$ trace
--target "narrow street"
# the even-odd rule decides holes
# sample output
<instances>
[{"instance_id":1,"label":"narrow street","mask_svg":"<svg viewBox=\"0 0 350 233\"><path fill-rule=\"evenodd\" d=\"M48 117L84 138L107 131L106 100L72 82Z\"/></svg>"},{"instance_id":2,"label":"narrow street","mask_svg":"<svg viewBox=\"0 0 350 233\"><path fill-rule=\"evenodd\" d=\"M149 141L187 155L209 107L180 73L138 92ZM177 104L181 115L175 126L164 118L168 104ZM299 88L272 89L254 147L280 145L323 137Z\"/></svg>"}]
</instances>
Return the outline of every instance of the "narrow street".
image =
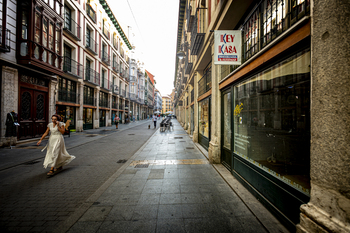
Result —
<instances>
[{"instance_id":1,"label":"narrow street","mask_svg":"<svg viewBox=\"0 0 350 233\"><path fill-rule=\"evenodd\" d=\"M32 142L25 145L20 145L15 149L1 148L0 153L1 168L0 177L0 226L1 232L51 232L59 227L62 222L82 205L85 200L89 197L111 176L124 164L118 160L128 160L150 137L156 131L147 127L152 121L145 121L123 125L116 131L114 126L102 129L85 131L81 133L72 134L70 138L65 136L66 145L69 153L76 156L75 160L66 167L56 176L49 179L46 175L49 169L43 169L42 163L46 152L40 152L45 144L46 140L38 149L34 149L36 142Z\"/></svg>"},{"instance_id":2,"label":"narrow street","mask_svg":"<svg viewBox=\"0 0 350 233\"><path fill-rule=\"evenodd\" d=\"M174 118L174 130L163 132L147 127L152 121L144 121L123 125L117 132L113 127L73 134L71 138L65 138L69 153L76 156L75 160L66 167L62 172L51 178L46 178L46 171L42 167L43 158L28 163L4 169L0 172L1 198L0 208L1 232L288 232L256 199L243 195L245 189L238 185L235 191L208 161ZM5 161L6 156L17 151L24 151L33 158L45 155L38 149L0 149L8 154L0 157ZM255 213L249 205L258 207L258 213ZM96 140L86 139L95 134ZM81 141L79 146L77 142L79 137Z\"/></svg>"}]
</instances>

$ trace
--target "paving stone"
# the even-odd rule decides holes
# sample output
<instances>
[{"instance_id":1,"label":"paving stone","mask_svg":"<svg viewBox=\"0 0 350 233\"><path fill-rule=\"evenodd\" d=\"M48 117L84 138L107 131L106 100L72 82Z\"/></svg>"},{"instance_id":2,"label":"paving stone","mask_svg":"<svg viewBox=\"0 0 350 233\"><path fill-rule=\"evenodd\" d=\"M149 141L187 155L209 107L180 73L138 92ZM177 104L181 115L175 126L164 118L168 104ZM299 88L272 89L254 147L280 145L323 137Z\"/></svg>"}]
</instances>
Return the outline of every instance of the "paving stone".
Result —
<instances>
[{"instance_id":1,"label":"paving stone","mask_svg":"<svg viewBox=\"0 0 350 233\"><path fill-rule=\"evenodd\" d=\"M113 207L107 206L100 206L102 207L96 206L92 206L92 207L88 209L88 211L78 220L83 222L86 221L92 221L96 222L105 220L105 219L109 213L112 208Z\"/></svg>"},{"instance_id":2,"label":"paving stone","mask_svg":"<svg viewBox=\"0 0 350 233\"><path fill-rule=\"evenodd\" d=\"M158 204L154 205L139 205L135 206L134 211L132 216L132 220L139 220L152 219L156 219L158 215Z\"/></svg>"},{"instance_id":3,"label":"paving stone","mask_svg":"<svg viewBox=\"0 0 350 233\"><path fill-rule=\"evenodd\" d=\"M78 222L72 226L69 230L68 233L83 233L81 232L88 233L95 233L99 228L102 224L102 222Z\"/></svg>"}]
</instances>

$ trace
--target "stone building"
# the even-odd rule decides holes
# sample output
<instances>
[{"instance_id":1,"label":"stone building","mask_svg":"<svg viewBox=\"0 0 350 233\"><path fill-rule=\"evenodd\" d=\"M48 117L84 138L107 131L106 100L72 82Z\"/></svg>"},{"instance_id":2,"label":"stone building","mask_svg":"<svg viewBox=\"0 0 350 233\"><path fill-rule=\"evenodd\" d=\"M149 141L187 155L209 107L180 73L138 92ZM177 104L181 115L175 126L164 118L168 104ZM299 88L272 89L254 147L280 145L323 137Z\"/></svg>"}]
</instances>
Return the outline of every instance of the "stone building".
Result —
<instances>
[{"instance_id":1,"label":"stone building","mask_svg":"<svg viewBox=\"0 0 350 233\"><path fill-rule=\"evenodd\" d=\"M171 97L169 96L162 96L162 114L164 114L173 110L171 99Z\"/></svg>"},{"instance_id":2,"label":"stone building","mask_svg":"<svg viewBox=\"0 0 350 233\"><path fill-rule=\"evenodd\" d=\"M179 10L176 70L174 84L175 92L174 105L177 118L193 139L206 149L211 163L221 163L279 219L282 223L292 231L305 232L350 232L350 206L349 157L350 81L349 77L350 69L349 63L350 7L349 1L341 2L332 0L320 1L314 0L252 1L218 1L180 0ZM241 51L238 55L242 60L241 65L214 65L214 52L218 49L214 45L214 33L219 30L235 30L242 35Z\"/></svg>"},{"instance_id":3,"label":"stone building","mask_svg":"<svg viewBox=\"0 0 350 233\"><path fill-rule=\"evenodd\" d=\"M145 70L145 97L146 113L147 117L149 117L153 115L154 109L154 96L155 84L154 75L149 72L150 71Z\"/></svg>"},{"instance_id":4,"label":"stone building","mask_svg":"<svg viewBox=\"0 0 350 233\"><path fill-rule=\"evenodd\" d=\"M130 103L129 96L129 52L132 48L129 41L113 13L105 1L88 0L84 1L62 0L14 1L2 0L1 5L1 33L0 58L1 80L1 139L0 146L7 145L12 140L13 145L18 140L40 137L45 131L52 114L56 113L62 116L64 121L71 119L71 130L81 131L86 129L97 128L111 125L115 115L119 115L123 123ZM19 123L17 137L5 137L6 127L5 123L7 114L11 111L18 113L18 119Z\"/></svg>"}]
</instances>

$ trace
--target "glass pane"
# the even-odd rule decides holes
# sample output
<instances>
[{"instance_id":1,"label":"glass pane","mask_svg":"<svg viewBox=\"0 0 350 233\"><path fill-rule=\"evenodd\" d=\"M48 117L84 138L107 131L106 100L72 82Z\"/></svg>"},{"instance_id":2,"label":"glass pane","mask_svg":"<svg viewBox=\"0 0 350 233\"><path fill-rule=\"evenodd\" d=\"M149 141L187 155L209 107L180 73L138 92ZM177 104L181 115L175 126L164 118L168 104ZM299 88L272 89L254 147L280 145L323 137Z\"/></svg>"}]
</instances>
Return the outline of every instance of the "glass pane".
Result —
<instances>
[{"instance_id":1,"label":"glass pane","mask_svg":"<svg viewBox=\"0 0 350 233\"><path fill-rule=\"evenodd\" d=\"M22 11L22 34L21 32L22 36L22 39L27 39L28 33L28 17L27 19L28 13L26 11Z\"/></svg>"},{"instance_id":2,"label":"glass pane","mask_svg":"<svg viewBox=\"0 0 350 233\"><path fill-rule=\"evenodd\" d=\"M208 138L209 138L209 100L207 99L202 101L199 104L199 133L204 136Z\"/></svg>"},{"instance_id":3,"label":"glass pane","mask_svg":"<svg viewBox=\"0 0 350 233\"><path fill-rule=\"evenodd\" d=\"M310 186L310 82L310 50L305 50L289 58L256 75L234 87L234 105L235 107L233 115L234 133L234 152L269 173L281 180L306 194L309 194Z\"/></svg>"},{"instance_id":4,"label":"glass pane","mask_svg":"<svg viewBox=\"0 0 350 233\"><path fill-rule=\"evenodd\" d=\"M42 59L45 63L47 60L47 53L45 49L42 54Z\"/></svg>"},{"instance_id":5,"label":"glass pane","mask_svg":"<svg viewBox=\"0 0 350 233\"><path fill-rule=\"evenodd\" d=\"M61 37L61 33L60 29L56 29L56 44L55 42L56 46L55 44L56 48L56 52L59 56L60 54L60 47Z\"/></svg>"},{"instance_id":6,"label":"glass pane","mask_svg":"<svg viewBox=\"0 0 350 233\"><path fill-rule=\"evenodd\" d=\"M47 33L48 31L47 26L48 28L47 23L47 19L44 18L43 21L43 46L47 47L47 42L48 40L47 35L48 37Z\"/></svg>"},{"instance_id":7,"label":"glass pane","mask_svg":"<svg viewBox=\"0 0 350 233\"><path fill-rule=\"evenodd\" d=\"M231 97L231 93L228 93L224 95L224 135L224 141L223 146L229 150L231 150L231 139L232 135L231 124L231 103L232 105Z\"/></svg>"}]
</instances>

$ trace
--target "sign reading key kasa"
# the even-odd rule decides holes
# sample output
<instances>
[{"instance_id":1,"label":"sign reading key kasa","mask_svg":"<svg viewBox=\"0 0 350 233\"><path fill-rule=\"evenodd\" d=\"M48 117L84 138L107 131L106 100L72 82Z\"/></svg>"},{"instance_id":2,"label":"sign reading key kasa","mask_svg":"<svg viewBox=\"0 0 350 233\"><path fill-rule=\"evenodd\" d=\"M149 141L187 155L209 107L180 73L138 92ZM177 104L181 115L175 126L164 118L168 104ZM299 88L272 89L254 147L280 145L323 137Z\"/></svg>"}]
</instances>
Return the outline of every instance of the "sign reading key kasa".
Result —
<instances>
[{"instance_id":1,"label":"sign reading key kasa","mask_svg":"<svg viewBox=\"0 0 350 233\"><path fill-rule=\"evenodd\" d=\"M214 42L215 46L214 53L214 64L217 65L240 65L241 63L241 52L242 44L241 40L242 32L239 30L216 30L214 33Z\"/></svg>"}]
</instances>

